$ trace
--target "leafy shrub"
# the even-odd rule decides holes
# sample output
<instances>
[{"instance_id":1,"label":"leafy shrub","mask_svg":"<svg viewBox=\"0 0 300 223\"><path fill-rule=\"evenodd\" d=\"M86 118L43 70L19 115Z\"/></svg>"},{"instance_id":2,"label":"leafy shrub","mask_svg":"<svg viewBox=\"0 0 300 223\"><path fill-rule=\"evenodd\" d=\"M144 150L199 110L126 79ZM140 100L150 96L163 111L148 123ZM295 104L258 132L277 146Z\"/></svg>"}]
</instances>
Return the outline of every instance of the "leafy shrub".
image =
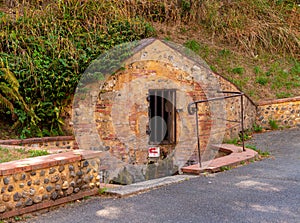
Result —
<instances>
[{"instance_id":1,"label":"leafy shrub","mask_svg":"<svg viewBox=\"0 0 300 223\"><path fill-rule=\"evenodd\" d=\"M16 76L18 86L6 81L5 83L20 95L5 94L7 101L6 108L1 110L3 115L11 114L17 117L15 128L20 130L21 137L51 135L58 135L63 134L62 128L63 122L62 115L66 106L70 104L77 84L82 74L92 60L96 59L100 54L114 46L121 43L144 38L155 35L155 29L141 17L129 18L123 14L122 10L117 1L94 1L90 0L79 3L74 0L64 1L49 1L46 6L40 6L34 2L21 4L15 8L16 18L2 12L0 19L0 57L3 64L2 68L8 70ZM0 83L4 83L6 77L0 73ZM0 88L2 93L4 88Z\"/></svg>"}]
</instances>

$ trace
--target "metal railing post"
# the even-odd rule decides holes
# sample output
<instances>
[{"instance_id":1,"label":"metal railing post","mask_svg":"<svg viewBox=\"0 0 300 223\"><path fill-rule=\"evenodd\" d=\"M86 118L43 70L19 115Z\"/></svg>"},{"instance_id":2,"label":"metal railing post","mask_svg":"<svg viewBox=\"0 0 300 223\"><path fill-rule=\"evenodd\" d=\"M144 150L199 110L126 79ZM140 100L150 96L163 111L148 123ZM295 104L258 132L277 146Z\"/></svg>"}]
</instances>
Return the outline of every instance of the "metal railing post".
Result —
<instances>
[{"instance_id":1,"label":"metal railing post","mask_svg":"<svg viewBox=\"0 0 300 223\"><path fill-rule=\"evenodd\" d=\"M241 126L242 132L241 130L242 141L243 151L247 151L245 149L244 134L244 113L243 98L243 94L241 94Z\"/></svg>"},{"instance_id":2,"label":"metal railing post","mask_svg":"<svg viewBox=\"0 0 300 223\"><path fill-rule=\"evenodd\" d=\"M244 93L242 92L221 91L220 91L217 91L217 93L225 93L234 94L228 96L218 97L202 100L195 101L188 104L188 113L191 115L196 114L196 124L197 136L198 156L200 169L202 167L201 158L200 139L199 129L198 112L198 104L201 103L207 102L214 101L222 100L241 96L241 134L243 151L247 151L245 150L244 133L244 103L243 99ZM193 105L195 105L195 108L192 108Z\"/></svg>"},{"instance_id":3,"label":"metal railing post","mask_svg":"<svg viewBox=\"0 0 300 223\"><path fill-rule=\"evenodd\" d=\"M197 139L198 153L199 165L200 169L202 167L201 156L200 141L199 127L198 116L198 105L196 102L195 106L196 110L195 108L196 112L196 124L197 128L196 126L197 132Z\"/></svg>"}]
</instances>

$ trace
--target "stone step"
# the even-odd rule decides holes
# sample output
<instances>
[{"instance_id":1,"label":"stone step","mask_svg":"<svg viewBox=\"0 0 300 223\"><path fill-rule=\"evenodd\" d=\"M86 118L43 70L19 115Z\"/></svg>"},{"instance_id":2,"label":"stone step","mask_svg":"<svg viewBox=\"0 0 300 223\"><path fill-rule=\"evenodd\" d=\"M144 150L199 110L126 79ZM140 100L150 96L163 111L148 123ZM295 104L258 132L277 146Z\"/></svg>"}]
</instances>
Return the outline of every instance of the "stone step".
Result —
<instances>
[{"instance_id":1,"label":"stone step","mask_svg":"<svg viewBox=\"0 0 300 223\"><path fill-rule=\"evenodd\" d=\"M194 174L198 175L202 173L207 172L211 173L218 172L222 170L222 167L234 167L239 165L244 162L248 161L253 160L257 157L258 157L258 153L256 151L249 149L245 149L245 151L244 152L242 147L241 147L229 144L223 144L219 146L221 149L226 150L229 154L225 156L201 163L201 167L200 167L199 163L185 167L182 168L182 172L188 174Z\"/></svg>"}]
</instances>

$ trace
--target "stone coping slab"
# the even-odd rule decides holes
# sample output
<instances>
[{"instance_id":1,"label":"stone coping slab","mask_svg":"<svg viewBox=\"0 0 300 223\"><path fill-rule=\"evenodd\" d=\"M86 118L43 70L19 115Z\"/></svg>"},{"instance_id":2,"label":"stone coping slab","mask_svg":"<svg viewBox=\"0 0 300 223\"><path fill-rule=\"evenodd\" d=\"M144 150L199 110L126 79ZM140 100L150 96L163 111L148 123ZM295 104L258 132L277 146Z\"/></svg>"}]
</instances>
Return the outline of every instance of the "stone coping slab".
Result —
<instances>
[{"instance_id":1,"label":"stone coping slab","mask_svg":"<svg viewBox=\"0 0 300 223\"><path fill-rule=\"evenodd\" d=\"M295 102L300 101L300 96L296 97L290 98L277 99L273 100L262 101L258 102L258 106L262 106L267 105L277 104L289 102Z\"/></svg>"},{"instance_id":2,"label":"stone coping slab","mask_svg":"<svg viewBox=\"0 0 300 223\"><path fill-rule=\"evenodd\" d=\"M47 137L37 138L19 139L14 139L4 140L0 140L0 145L20 145L27 144L38 143L42 143L56 141L70 141L75 140L75 137L73 136L57 136L55 137Z\"/></svg>"},{"instance_id":3,"label":"stone coping slab","mask_svg":"<svg viewBox=\"0 0 300 223\"><path fill-rule=\"evenodd\" d=\"M103 153L100 151L78 150L74 150L72 151L63 153L41 156L37 157L29 158L13 161L2 163L0 165L0 176L4 176L17 173L28 171L36 170L44 168L53 167L51 166L61 165L73 162L82 160L83 159L88 159L98 157L100 157Z\"/></svg>"},{"instance_id":4,"label":"stone coping slab","mask_svg":"<svg viewBox=\"0 0 300 223\"><path fill-rule=\"evenodd\" d=\"M220 150L225 150L229 152L230 152L230 154L210 161L204 162L202 163L202 167L199 166L199 164L196 164L182 168L183 173L192 174L200 174L206 172L212 173L221 171L222 167L234 167L241 164L243 162L249 161L254 159L258 157L258 153L255 151L251 149L244 149L247 151L243 151L243 148L241 147L230 144L223 144L219 146Z\"/></svg>"},{"instance_id":5,"label":"stone coping slab","mask_svg":"<svg viewBox=\"0 0 300 223\"><path fill-rule=\"evenodd\" d=\"M108 194L113 195L119 197L124 197L132 195L138 193L144 192L164 186L171 184L177 183L194 178L199 176L183 175L174 175L176 176L171 176L155 179L132 184L124 186L114 187L108 188L105 192Z\"/></svg>"}]
</instances>

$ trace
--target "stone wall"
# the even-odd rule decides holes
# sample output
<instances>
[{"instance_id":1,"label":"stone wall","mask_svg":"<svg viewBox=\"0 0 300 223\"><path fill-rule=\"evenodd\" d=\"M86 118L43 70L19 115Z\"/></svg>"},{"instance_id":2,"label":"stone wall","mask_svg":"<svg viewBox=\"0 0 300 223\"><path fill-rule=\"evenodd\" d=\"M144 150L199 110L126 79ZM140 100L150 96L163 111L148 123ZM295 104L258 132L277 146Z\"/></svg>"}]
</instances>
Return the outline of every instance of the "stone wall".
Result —
<instances>
[{"instance_id":1,"label":"stone wall","mask_svg":"<svg viewBox=\"0 0 300 223\"><path fill-rule=\"evenodd\" d=\"M238 137L241 130L241 99L240 97L237 97L233 98L225 99L226 103L226 120L227 118L226 127L226 132L224 138L225 141L229 139L237 138ZM257 108L256 104L246 95L244 95L243 98L244 121L244 129L247 130L247 129L251 129L256 120L256 116ZM225 91L240 92L240 90L236 86L226 79L219 75L216 75L219 81L222 90ZM235 122L239 120L239 123ZM227 95L229 94L225 94L223 95Z\"/></svg>"},{"instance_id":2,"label":"stone wall","mask_svg":"<svg viewBox=\"0 0 300 223\"><path fill-rule=\"evenodd\" d=\"M25 147L26 148L31 147L29 148L49 149L54 149L52 148L59 149L69 150L74 149L78 149L78 147L74 136L58 136L56 137L48 137L38 138L18 139L4 140L0 140L0 145L19 146Z\"/></svg>"},{"instance_id":3,"label":"stone wall","mask_svg":"<svg viewBox=\"0 0 300 223\"><path fill-rule=\"evenodd\" d=\"M272 120L275 121L278 126L281 127L300 127L300 97L296 97L294 98L280 99L276 100L261 102L258 105L256 121L257 125L259 125L266 129L270 129L271 127L269 123L271 119Z\"/></svg>"},{"instance_id":4,"label":"stone wall","mask_svg":"<svg viewBox=\"0 0 300 223\"><path fill-rule=\"evenodd\" d=\"M96 108L95 116L99 135L107 151L113 156L125 163L126 168L113 177L111 175L108 180L124 184L133 183L137 181L146 180L174 174L177 170L177 167L173 161L173 154L177 155L179 159L185 160L196 159L196 125L195 116L187 114L187 106L189 102L206 99L206 95L203 88L208 87L203 83L194 81L191 75L167 63L161 63L157 61L140 61L129 65L106 81L100 92ZM177 102L176 127L177 143L172 145L159 145L161 151L161 155L160 159L149 159L148 154L149 140L146 131L146 126L149 124L147 95L149 89L166 89L164 88L177 89ZM210 153L208 146L214 143L221 142L225 139L237 137L241 129L241 110L240 97L223 101L224 110L214 110L215 116L218 112L224 114L219 116L230 121L223 121L223 126L217 126L212 130L216 117L211 118L211 111L213 107L218 107L213 104L205 103L199 104L198 117L200 137L200 146L203 159L210 160L214 154ZM254 123L256 108L252 101L244 96L244 116L245 129L252 127ZM236 87L225 79L220 77L219 80L224 91L239 91ZM139 177L134 173L130 173L130 165L145 166L140 168ZM176 150L181 152L176 154Z\"/></svg>"},{"instance_id":5,"label":"stone wall","mask_svg":"<svg viewBox=\"0 0 300 223\"><path fill-rule=\"evenodd\" d=\"M0 200L0 219L23 214L74 200L96 194L100 185L100 177L98 174L100 164L99 160L100 152L76 150L74 151L58 154L38 157L9 162L0 164L0 187L1 191Z\"/></svg>"},{"instance_id":6,"label":"stone wall","mask_svg":"<svg viewBox=\"0 0 300 223\"><path fill-rule=\"evenodd\" d=\"M176 174L194 154L197 148L196 120L195 115L190 115L187 111L188 104L196 100L201 100L209 98L225 96L219 90L228 90L239 91L233 84L210 70L208 65L192 52L181 46L175 44L154 39L149 39L139 42L131 52L130 57L113 66L119 68L113 72L106 73L101 68L106 61L100 58L87 69L86 76L75 96L73 118L75 138L81 149L103 151L103 155L101 174L107 177L106 180L125 184ZM216 102L202 103L199 107L199 113L197 119L199 121L201 150L204 160L209 160L213 158L215 150L209 150L210 146L222 143L224 137L237 137L241 130L240 118L241 114L240 98L236 98ZM145 133L149 124L147 95L150 89L176 89L176 142L171 145L150 145L160 147L162 152L159 158L152 159L148 158L149 136ZM245 128L251 128L255 120L256 107L249 98L244 96ZM103 74L96 78L91 78L94 74Z\"/></svg>"}]
</instances>

